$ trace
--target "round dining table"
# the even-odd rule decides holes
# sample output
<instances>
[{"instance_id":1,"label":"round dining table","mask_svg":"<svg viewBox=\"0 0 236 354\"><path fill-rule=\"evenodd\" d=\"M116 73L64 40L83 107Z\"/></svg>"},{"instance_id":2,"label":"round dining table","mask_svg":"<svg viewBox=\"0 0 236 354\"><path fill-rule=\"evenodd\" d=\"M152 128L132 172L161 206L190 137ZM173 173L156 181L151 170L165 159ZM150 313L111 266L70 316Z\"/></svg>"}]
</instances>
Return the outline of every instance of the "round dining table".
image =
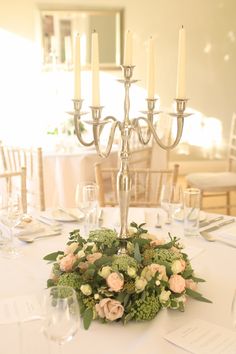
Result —
<instances>
[{"instance_id":1,"label":"round dining table","mask_svg":"<svg viewBox=\"0 0 236 354\"><path fill-rule=\"evenodd\" d=\"M56 353L77 354L180 354L191 353L165 339L166 335L195 319L203 320L233 331L233 322L231 314L231 305L236 286L236 248L219 242L207 242L202 236L184 237L182 221L173 221L172 225L167 226L162 223L162 228L155 228L157 211L160 215L160 221L162 221L163 211L155 208L129 208L129 221L135 221L139 223L146 222L147 229L158 238L168 238L168 233L179 238L190 258L196 276L205 279L204 283L199 283L198 291L205 297L210 299L213 303L205 303L189 298L186 303L184 312L168 309L162 309L154 320L142 322L130 322L125 325L118 323L103 324L97 321L93 321L89 329L85 330L81 324L78 332L72 340L64 344L59 351L57 345L49 341L41 331L41 320L36 318L15 323L4 323L4 320L0 325L0 354L52 354ZM12 299L27 295L40 297L43 293L53 265L42 259L45 255L60 250L64 250L68 238L69 232L76 228L80 228L83 233L83 226L78 220L76 222L64 222L61 234L54 237L43 238L29 244L16 240L22 252L21 256L15 259L7 259L0 255L0 282L1 286L0 303L5 299ZM103 208L103 214L102 227L119 228L119 208Z\"/></svg>"}]
</instances>

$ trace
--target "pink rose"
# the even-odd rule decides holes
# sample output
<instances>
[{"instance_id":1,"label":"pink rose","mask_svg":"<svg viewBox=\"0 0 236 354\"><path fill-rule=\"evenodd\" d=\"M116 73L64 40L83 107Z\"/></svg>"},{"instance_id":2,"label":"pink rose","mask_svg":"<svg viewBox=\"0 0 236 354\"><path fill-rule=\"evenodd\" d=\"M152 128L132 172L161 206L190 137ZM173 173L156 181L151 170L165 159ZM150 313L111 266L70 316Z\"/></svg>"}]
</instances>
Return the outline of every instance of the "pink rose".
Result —
<instances>
[{"instance_id":1,"label":"pink rose","mask_svg":"<svg viewBox=\"0 0 236 354\"><path fill-rule=\"evenodd\" d=\"M185 280L181 275L175 274L171 276L169 280L169 286L172 291L176 293L180 293L184 291L185 287Z\"/></svg>"},{"instance_id":2,"label":"pink rose","mask_svg":"<svg viewBox=\"0 0 236 354\"><path fill-rule=\"evenodd\" d=\"M102 257L102 253L98 252L95 253L87 255L87 257L86 257L89 263L92 264L97 260L101 258Z\"/></svg>"},{"instance_id":3,"label":"pink rose","mask_svg":"<svg viewBox=\"0 0 236 354\"><path fill-rule=\"evenodd\" d=\"M65 257L61 258L59 262L60 266L60 269L63 271L67 272L71 270L73 266L73 265L77 259L77 257L73 254L69 253L71 254L66 255Z\"/></svg>"},{"instance_id":4,"label":"pink rose","mask_svg":"<svg viewBox=\"0 0 236 354\"><path fill-rule=\"evenodd\" d=\"M96 304L95 307L98 314L100 318L105 318L110 321L113 321L117 319L122 317L124 312L124 308L123 307L119 301L108 298L107 298L100 300L99 304Z\"/></svg>"},{"instance_id":5,"label":"pink rose","mask_svg":"<svg viewBox=\"0 0 236 354\"><path fill-rule=\"evenodd\" d=\"M186 288L188 288L194 291L196 291L197 287L197 283L195 282L191 279L187 279L186 281L185 279L185 284Z\"/></svg>"},{"instance_id":6,"label":"pink rose","mask_svg":"<svg viewBox=\"0 0 236 354\"><path fill-rule=\"evenodd\" d=\"M110 273L106 279L107 284L109 287L111 291L119 292L122 288L124 284L124 279L122 274L114 272Z\"/></svg>"},{"instance_id":7,"label":"pink rose","mask_svg":"<svg viewBox=\"0 0 236 354\"><path fill-rule=\"evenodd\" d=\"M165 244L164 243L164 240L154 239L156 240L151 241L150 243L151 247L155 247L161 245Z\"/></svg>"}]
</instances>

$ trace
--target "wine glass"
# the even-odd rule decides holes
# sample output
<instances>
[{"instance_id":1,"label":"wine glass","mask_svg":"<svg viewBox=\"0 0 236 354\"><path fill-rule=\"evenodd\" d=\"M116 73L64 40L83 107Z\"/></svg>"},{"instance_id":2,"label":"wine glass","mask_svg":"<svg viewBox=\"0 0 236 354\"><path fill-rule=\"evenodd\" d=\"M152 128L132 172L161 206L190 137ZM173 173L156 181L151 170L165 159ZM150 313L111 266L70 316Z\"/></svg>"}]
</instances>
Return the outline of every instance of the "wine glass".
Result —
<instances>
[{"instance_id":1,"label":"wine glass","mask_svg":"<svg viewBox=\"0 0 236 354\"><path fill-rule=\"evenodd\" d=\"M19 193L9 193L8 197L7 198L6 205L1 211L1 220L4 225L8 228L8 237L4 237L4 244L3 244L1 249L2 255L3 255L8 258L15 258L21 255L21 250L20 252L19 248L14 245L14 231L15 227L18 223L23 214L23 210L22 205L21 198ZM6 232L5 230L2 232Z\"/></svg>"},{"instance_id":2,"label":"wine glass","mask_svg":"<svg viewBox=\"0 0 236 354\"><path fill-rule=\"evenodd\" d=\"M97 226L97 220L98 198L98 187L95 183L91 182L83 182L76 185L75 199L76 207L77 207L84 213L85 217L84 225L85 227L85 234L87 234L91 228Z\"/></svg>"},{"instance_id":3,"label":"wine glass","mask_svg":"<svg viewBox=\"0 0 236 354\"><path fill-rule=\"evenodd\" d=\"M61 348L63 344L70 340L77 334L79 327L80 320L80 316L79 307L75 290L71 287L67 286L55 286L49 288L45 290L43 297L42 312L42 330L45 336L50 340L58 344L59 348L59 352L61 352Z\"/></svg>"},{"instance_id":4,"label":"wine glass","mask_svg":"<svg viewBox=\"0 0 236 354\"><path fill-rule=\"evenodd\" d=\"M235 289L232 302L231 307L231 311L233 326L236 331L236 289Z\"/></svg>"},{"instance_id":5,"label":"wine glass","mask_svg":"<svg viewBox=\"0 0 236 354\"><path fill-rule=\"evenodd\" d=\"M161 188L160 197L160 203L161 207L165 212L167 217L165 221L165 224L171 224L171 210L170 206L171 194L171 184L163 184Z\"/></svg>"}]
</instances>

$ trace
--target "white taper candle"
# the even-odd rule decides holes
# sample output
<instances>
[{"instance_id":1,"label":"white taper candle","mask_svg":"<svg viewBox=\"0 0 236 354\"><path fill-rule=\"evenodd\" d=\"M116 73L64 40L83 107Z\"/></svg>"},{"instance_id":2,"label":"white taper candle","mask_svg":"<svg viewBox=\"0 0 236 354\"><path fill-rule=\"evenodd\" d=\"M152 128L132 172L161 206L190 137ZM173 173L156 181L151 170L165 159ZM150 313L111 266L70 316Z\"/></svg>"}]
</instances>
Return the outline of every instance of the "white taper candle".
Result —
<instances>
[{"instance_id":1,"label":"white taper candle","mask_svg":"<svg viewBox=\"0 0 236 354\"><path fill-rule=\"evenodd\" d=\"M185 99L186 97L186 35L185 30L182 25L182 27L179 32L179 40L178 57L177 76L176 97L176 98L181 99Z\"/></svg>"},{"instance_id":2,"label":"white taper candle","mask_svg":"<svg viewBox=\"0 0 236 354\"><path fill-rule=\"evenodd\" d=\"M81 67L80 48L80 36L81 35L77 34L75 40L75 51L74 60L74 98L77 99L81 99Z\"/></svg>"},{"instance_id":3,"label":"white taper candle","mask_svg":"<svg viewBox=\"0 0 236 354\"><path fill-rule=\"evenodd\" d=\"M99 57L98 38L98 33L94 31L92 34L92 47L91 60L92 80L92 106L96 107L100 106L100 101L99 74Z\"/></svg>"}]
</instances>

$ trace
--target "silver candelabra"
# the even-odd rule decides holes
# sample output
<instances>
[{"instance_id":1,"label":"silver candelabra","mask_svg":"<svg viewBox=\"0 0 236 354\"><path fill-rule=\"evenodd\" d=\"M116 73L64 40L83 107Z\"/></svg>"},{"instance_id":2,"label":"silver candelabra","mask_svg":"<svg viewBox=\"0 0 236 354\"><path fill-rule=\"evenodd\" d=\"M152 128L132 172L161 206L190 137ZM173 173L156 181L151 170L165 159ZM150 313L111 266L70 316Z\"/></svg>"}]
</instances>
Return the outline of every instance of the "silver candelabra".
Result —
<instances>
[{"instance_id":1,"label":"silver candelabra","mask_svg":"<svg viewBox=\"0 0 236 354\"><path fill-rule=\"evenodd\" d=\"M136 118L130 119L129 115L130 109L130 101L129 92L131 85L137 81L132 79L134 66L126 66L122 66L124 78L118 81L124 85L125 92L124 101L124 117L123 121L118 121L114 116L101 117L102 106L91 106L92 118L93 119L85 122L92 125L93 137L91 141L87 142L83 139L80 128L80 121L82 116L87 113L82 112L82 104L83 100L79 99L74 99L74 110L72 113L74 116L75 132L81 144L85 146L90 146L94 144L97 152L99 156L105 158L109 156L114 139L116 129L119 129L121 137L121 144L120 155L121 163L117 178L117 192L120 210L120 223L121 227L118 237L125 242L129 238L128 223L128 213L131 188L131 177L129 171L129 165L130 149L129 144L131 131L135 131L138 135L139 140L142 145L147 145L152 136L160 147L166 150L173 149L179 142L182 135L184 121L184 117L189 116L185 111L187 99L175 99L176 103L176 112L168 114L177 118L177 133L174 142L168 145L163 143L158 136L156 130L153 120L155 115L161 112L155 110L156 99L147 99L147 110L142 112L146 116L141 116ZM100 136L105 124L111 123L111 129L107 145L105 151L102 151L100 144ZM144 138L142 130L141 122L145 122L147 126L147 131Z\"/></svg>"}]
</instances>

